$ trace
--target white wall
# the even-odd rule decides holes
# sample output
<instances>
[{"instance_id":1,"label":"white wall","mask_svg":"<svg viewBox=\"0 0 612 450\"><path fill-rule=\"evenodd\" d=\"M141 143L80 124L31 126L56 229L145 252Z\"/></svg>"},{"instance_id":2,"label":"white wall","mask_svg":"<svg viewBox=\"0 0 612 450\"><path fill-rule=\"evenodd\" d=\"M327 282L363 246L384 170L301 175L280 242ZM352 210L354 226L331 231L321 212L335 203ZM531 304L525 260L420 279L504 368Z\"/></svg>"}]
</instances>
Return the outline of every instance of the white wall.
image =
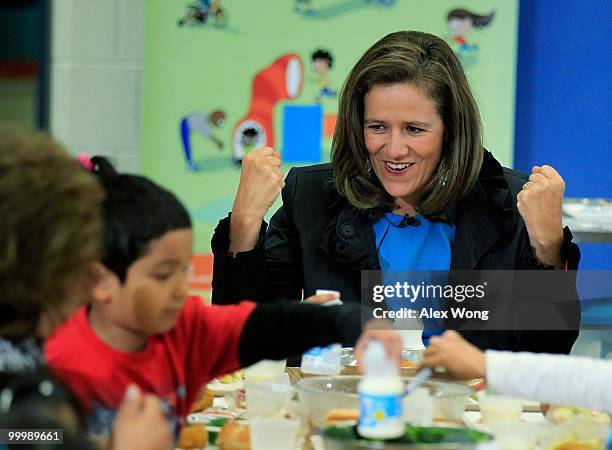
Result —
<instances>
[{"instance_id":1,"label":"white wall","mask_svg":"<svg viewBox=\"0 0 612 450\"><path fill-rule=\"evenodd\" d=\"M68 147L72 153L100 154L111 158L121 172L139 172L140 118L140 99L144 44L144 0L53 0L50 81L50 125L52 134Z\"/></svg>"}]
</instances>

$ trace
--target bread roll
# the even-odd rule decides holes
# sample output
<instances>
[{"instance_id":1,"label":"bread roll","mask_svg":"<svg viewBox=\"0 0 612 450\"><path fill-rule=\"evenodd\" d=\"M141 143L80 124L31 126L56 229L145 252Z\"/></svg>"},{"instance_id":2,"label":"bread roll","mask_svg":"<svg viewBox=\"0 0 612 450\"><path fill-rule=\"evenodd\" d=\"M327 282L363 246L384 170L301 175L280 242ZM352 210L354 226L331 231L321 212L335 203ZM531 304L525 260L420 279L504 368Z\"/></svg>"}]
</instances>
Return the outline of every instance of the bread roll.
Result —
<instances>
[{"instance_id":1,"label":"bread roll","mask_svg":"<svg viewBox=\"0 0 612 450\"><path fill-rule=\"evenodd\" d=\"M248 426L233 422L224 425L221 430L217 439L217 445L220 450L250 450L250 435Z\"/></svg>"},{"instance_id":2,"label":"bread roll","mask_svg":"<svg viewBox=\"0 0 612 450\"><path fill-rule=\"evenodd\" d=\"M204 387L199 398L192 407L192 412L196 412L203 411L213 406L214 398L214 392Z\"/></svg>"},{"instance_id":3,"label":"bread roll","mask_svg":"<svg viewBox=\"0 0 612 450\"><path fill-rule=\"evenodd\" d=\"M331 409L327 414L325 418L325 422L330 425L345 422L351 422L358 421L359 417L359 410L355 409L343 409L337 408L335 409Z\"/></svg>"},{"instance_id":4,"label":"bread roll","mask_svg":"<svg viewBox=\"0 0 612 450\"><path fill-rule=\"evenodd\" d=\"M182 428L181 430L177 447L184 450L204 449L208 442L208 433L204 425L189 425Z\"/></svg>"}]
</instances>

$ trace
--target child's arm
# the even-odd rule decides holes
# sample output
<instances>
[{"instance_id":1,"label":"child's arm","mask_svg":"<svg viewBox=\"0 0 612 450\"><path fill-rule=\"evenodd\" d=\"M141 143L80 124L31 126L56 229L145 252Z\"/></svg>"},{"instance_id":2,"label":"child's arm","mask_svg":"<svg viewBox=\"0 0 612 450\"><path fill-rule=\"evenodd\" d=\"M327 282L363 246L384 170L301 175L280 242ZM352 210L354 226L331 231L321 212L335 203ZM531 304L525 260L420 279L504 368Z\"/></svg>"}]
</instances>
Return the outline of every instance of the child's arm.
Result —
<instances>
[{"instance_id":1,"label":"child's arm","mask_svg":"<svg viewBox=\"0 0 612 450\"><path fill-rule=\"evenodd\" d=\"M559 403L583 406L599 410L612 411L612 391L609 386L612 379L612 362L590 358L560 355L529 353L524 352L518 353L494 351L486 351L487 380L488 384L493 390L520 397L548 403Z\"/></svg>"},{"instance_id":2,"label":"child's arm","mask_svg":"<svg viewBox=\"0 0 612 450\"><path fill-rule=\"evenodd\" d=\"M496 392L549 403L564 403L611 411L612 407L612 392L609 388L609 384L612 379L612 362L588 358L546 354L502 352L489 350L484 353L466 341L455 331L448 331L439 337L431 337L430 346L426 349L422 365L426 367L444 366L454 378L463 379L486 377L488 386Z\"/></svg>"},{"instance_id":3,"label":"child's arm","mask_svg":"<svg viewBox=\"0 0 612 450\"><path fill-rule=\"evenodd\" d=\"M246 322L240 337L239 348L239 358L242 366L248 366L262 359L281 359L302 353L313 347L341 343L345 346L354 346L361 333L361 306L354 304L328 307L311 304L290 304L283 301L274 304L260 305L255 308ZM384 330L391 336L384 342L389 353L396 353L398 358L401 352L401 339L396 332ZM376 331L369 331L366 333L376 333Z\"/></svg>"}]
</instances>

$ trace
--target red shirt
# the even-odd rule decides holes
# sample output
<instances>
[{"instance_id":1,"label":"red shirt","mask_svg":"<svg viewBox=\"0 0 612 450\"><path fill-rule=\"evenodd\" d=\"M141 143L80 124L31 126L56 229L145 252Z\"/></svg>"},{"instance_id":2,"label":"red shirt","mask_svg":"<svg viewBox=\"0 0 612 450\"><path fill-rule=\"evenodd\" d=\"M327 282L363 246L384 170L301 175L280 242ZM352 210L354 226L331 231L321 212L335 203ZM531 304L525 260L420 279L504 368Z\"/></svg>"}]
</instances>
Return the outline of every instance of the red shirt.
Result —
<instances>
[{"instance_id":1,"label":"red shirt","mask_svg":"<svg viewBox=\"0 0 612 450\"><path fill-rule=\"evenodd\" d=\"M86 306L82 308L46 341L45 356L52 372L69 387L88 414L88 430L93 435L107 435L116 411L122 401L126 388L131 384L137 384L144 392L157 394L168 408L169 417L178 425L182 424L203 385L214 378L240 369L238 352L239 340L246 321L255 307L254 303L248 302L227 306L206 306L199 297L189 297L173 329L166 333L149 337L145 349L136 353L125 353L111 347L97 337L88 322Z\"/></svg>"}]
</instances>

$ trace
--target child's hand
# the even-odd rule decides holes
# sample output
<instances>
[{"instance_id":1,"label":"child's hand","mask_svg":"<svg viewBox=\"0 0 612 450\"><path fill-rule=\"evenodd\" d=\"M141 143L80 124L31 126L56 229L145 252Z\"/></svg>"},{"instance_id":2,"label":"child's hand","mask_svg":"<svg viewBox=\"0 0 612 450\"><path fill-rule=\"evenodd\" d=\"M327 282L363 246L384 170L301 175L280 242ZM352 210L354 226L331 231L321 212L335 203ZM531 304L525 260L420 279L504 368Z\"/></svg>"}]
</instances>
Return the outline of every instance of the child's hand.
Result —
<instances>
[{"instance_id":1,"label":"child's hand","mask_svg":"<svg viewBox=\"0 0 612 450\"><path fill-rule=\"evenodd\" d=\"M303 300L303 303L312 304L324 304L331 301L337 300L340 298L340 294L336 292L337 293L331 293L319 294L311 296Z\"/></svg>"},{"instance_id":2,"label":"child's hand","mask_svg":"<svg viewBox=\"0 0 612 450\"><path fill-rule=\"evenodd\" d=\"M395 362L399 368L401 361L401 354L403 343L401 336L393 327L391 323L385 320L371 320L366 325L365 329L357 343L355 348L354 357L359 363L360 370L364 371L363 358L364 352L368 342L372 340L376 340L382 343L386 350L387 357Z\"/></svg>"},{"instance_id":3,"label":"child's hand","mask_svg":"<svg viewBox=\"0 0 612 450\"><path fill-rule=\"evenodd\" d=\"M143 393L133 384L127 389L125 398L118 411L113 426L113 450L169 450L174 446L169 424L164 414L160 400L153 395Z\"/></svg>"},{"instance_id":4,"label":"child's hand","mask_svg":"<svg viewBox=\"0 0 612 450\"><path fill-rule=\"evenodd\" d=\"M463 339L460 334L454 331L446 331L443 335L431 337L429 346L425 350L423 360L420 364L424 367L432 367L440 366L446 368L452 377L463 380L477 378L484 378L486 375L486 357L484 353L476 347Z\"/></svg>"}]
</instances>

